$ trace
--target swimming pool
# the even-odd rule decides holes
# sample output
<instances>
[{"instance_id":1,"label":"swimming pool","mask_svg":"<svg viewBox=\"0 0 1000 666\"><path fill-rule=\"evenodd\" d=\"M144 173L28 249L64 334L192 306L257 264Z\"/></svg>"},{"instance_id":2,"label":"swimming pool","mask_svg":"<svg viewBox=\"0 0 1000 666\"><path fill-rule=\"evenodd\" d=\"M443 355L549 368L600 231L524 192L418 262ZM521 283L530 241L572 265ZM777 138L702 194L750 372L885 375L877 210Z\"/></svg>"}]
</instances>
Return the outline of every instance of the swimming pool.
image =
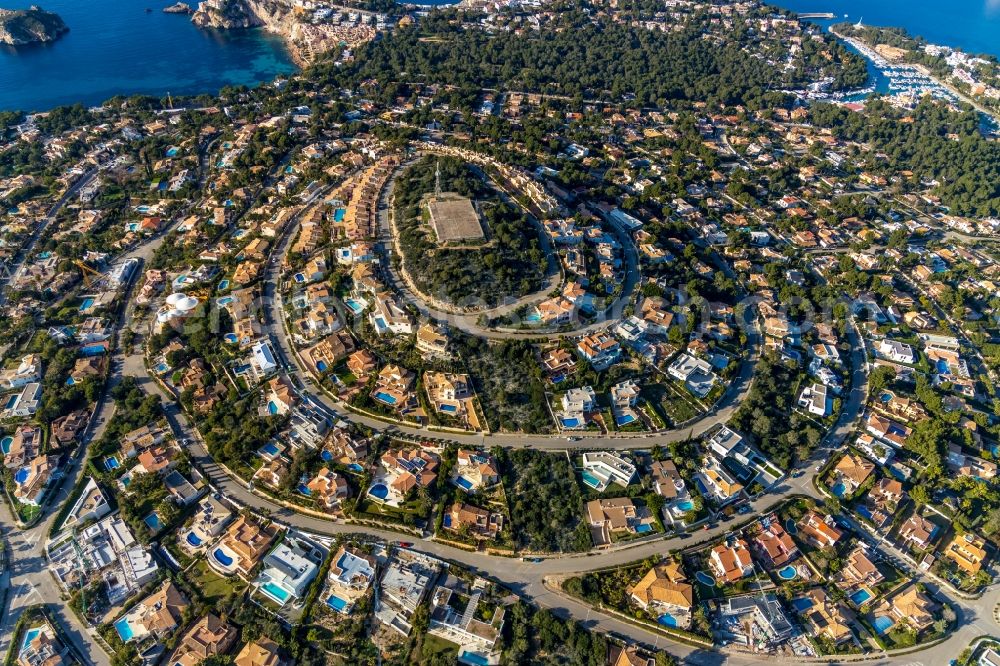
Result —
<instances>
[{"instance_id":1,"label":"swimming pool","mask_svg":"<svg viewBox=\"0 0 1000 666\"><path fill-rule=\"evenodd\" d=\"M122 618L115 622L114 626L116 630L123 642L127 642L133 638L134 634L133 630L128 621L127 618Z\"/></svg>"},{"instance_id":2,"label":"swimming pool","mask_svg":"<svg viewBox=\"0 0 1000 666\"><path fill-rule=\"evenodd\" d=\"M144 522L153 532L158 531L161 527L161 523L158 515L154 512L148 515L144 518Z\"/></svg>"},{"instance_id":3,"label":"swimming pool","mask_svg":"<svg viewBox=\"0 0 1000 666\"><path fill-rule=\"evenodd\" d=\"M777 572L778 577L784 580L788 581L792 580L797 577L797 572L794 566L788 565Z\"/></svg>"},{"instance_id":4,"label":"swimming pool","mask_svg":"<svg viewBox=\"0 0 1000 666\"><path fill-rule=\"evenodd\" d=\"M644 534L648 533L652 531L652 526L648 524L640 524L635 527L635 532L640 534Z\"/></svg>"},{"instance_id":5,"label":"swimming pool","mask_svg":"<svg viewBox=\"0 0 1000 666\"><path fill-rule=\"evenodd\" d=\"M602 481L598 478L588 471L583 471L581 474L582 479L585 484L596 490L600 489L602 485Z\"/></svg>"},{"instance_id":6,"label":"swimming pool","mask_svg":"<svg viewBox=\"0 0 1000 666\"><path fill-rule=\"evenodd\" d=\"M311 490L304 484L300 483L297 487L298 492L303 495L307 496L311 496Z\"/></svg>"},{"instance_id":7,"label":"swimming pool","mask_svg":"<svg viewBox=\"0 0 1000 666\"><path fill-rule=\"evenodd\" d=\"M376 392L374 397L378 400L386 404L391 405L395 405L397 401L396 397L381 391Z\"/></svg>"},{"instance_id":8,"label":"swimming pool","mask_svg":"<svg viewBox=\"0 0 1000 666\"><path fill-rule=\"evenodd\" d=\"M227 568L232 566L234 561L232 557L228 556L221 548L217 548L213 553L213 557L215 558L217 562Z\"/></svg>"},{"instance_id":9,"label":"swimming pool","mask_svg":"<svg viewBox=\"0 0 1000 666\"><path fill-rule=\"evenodd\" d=\"M365 305L353 299L345 299L345 303L355 314L359 314L363 312Z\"/></svg>"},{"instance_id":10,"label":"swimming pool","mask_svg":"<svg viewBox=\"0 0 1000 666\"><path fill-rule=\"evenodd\" d=\"M15 472L13 477L15 481L18 485L22 485L28 478L30 474L30 469L27 467L21 467Z\"/></svg>"},{"instance_id":11,"label":"swimming pool","mask_svg":"<svg viewBox=\"0 0 1000 666\"><path fill-rule=\"evenodd\" d=\"M186 536L186 540L189 545L196 548L202 546L202 540L198 537L192 532L188 532Z\"/></svg>"},{"instance_id":12,"label":"swimming pool","mask_svg":"<svg viewBox=\"0 0 1000 666\"><path fill-rule=\"evenodd\" d=\"M239 340L238 336L234 333L225 333L224 338L225 342L229 344L238 344Z\"/></svg>"},{"instance_id":13,"label":"swimming pool","mask_svg":"<svg viewBox=\"0 0 1000 666\"><path fill-rule=\"evenodd\" d=\"M685 500L677 504L677 508L684 512L690 511L694 509L694 505L692 501L688 500Z\"/></svg>"},{"instance_id":14,"label":"swimming pool","mask_svg":"<svg viewBox=\"0 0 1000 666\"><path fill-rule=\"evenodd\" d=\"M349 470L359 473L363 472L364 470L363 466L357 463L352 463L347 466Z\"/></svg>"},{"instance_id":15,"label":"swimming pool","mask_svg":"<svg viewBox=\"0 0 1000 666\"><path fill-rule=\"evenodd\" d=\"M812 600L808 598L803 597L801 598L792 599L791 604L795 610L799 612L803 612L809 609L813 606Z\"/></svg>"},{"instance_id":16,"label":"swimming pool","mask_svg":"<svg viewBox=\"0 0 1000 666\"><path fill-rule=\"evenodd\" d=\"M457 413L457 406L449 404L444 404L440 406L440 411L448 413Z\"/></svg>"},{"instance_id":17,"label":"swimming pool","mask_svg":"<svg viewBox=\"0 0 1000 666\"><path fill-rule=\"evenodd\" d=\"M320 455L322 460L326 462L329 462L333 460L333 454L327 449L322 450Z\"/></svg>"},{"instance_id":18,"label":"swimming pool","mask_svg":"<svg viewBox=\"0 0 1000 666\"><path fill-rule=\"evenodd\" d=\"M867 589L859 589L850 595L850 599L856 606L860 606L866 602L871 599L871 595Z\"/></svg>"},{"instance_id":19,"label":"swimming pool","mask_svg":"<svg viewBox=\"0 0 1000 666\"><path fill-rule=\"evenodd\" d=\"M455 481L458 486L467 491L472 490L473 484L467 479L463 476L460 475L456 477Z\"/></svg>"},{"instance_id":20,"label":"swimming pool","mask_svg":"<svg viewBox=\"0 0 1000 666\"><path fill-rule=\"evenodd\" d=\"M634 415L630 414L624 414L616 417L616 425L621 426L627 425L634 421L635 419Z\"/></svg>"},{"instance_id":21,"label":"swimming pool","mask_svg":"<svg viewBox=\"0 0 1000 666\"><path fill-rule=\"evenodd\" d=\"M879 634L885 634L895 624L888 616L879 616L874 619L873 625Z\"/></svg>"},{"instance_id":22,"label":"swimming pool","mask_svg":"<svg viewBox=\"0 0 1000 666\"><path fill-rule=\"evenodd\" d=\"M279 602L280 604L284 604L288 599L291 596L290 593L273 582L269 581L269 582L261 586L261 590L268 596Z\"/></svg>"},{"instance_id":23,"label":"swimming pool","mask_svg":"<svg viewBox=\"0 0 1000 666\"><path fill-rule=\"evenodd\" d=\"M89 297L83 300L79 308L79 312L84 312L92 307L94 303L94 299Z\"/></svg>"},{"instance_id":24,"label":"swimming pool","mask_svg":"<svg viewBox=\"0 0 1000 666\"><path fill-rule=\"evenodd\" d=\"M562 419L562 423L563 427L568 428L578 428L581 424L579 419L575 417L571 418L566 418Z\"/></svg>"},{"instance_id":25,"label":"swimming pool","mask_svg":"<svg viewBox=\"0 0 1000 666\"><path fill-rule=\"evenodd\" d=\"M380 500L385 500L388 496L388 488L383 484L379 483L374 485L369 489L368 493L373 497Z\"/></svg>"},{"instance_id":26,"label":"swimming pool","mask_svg":"<svg viewBox=\"0 0 1000 666\"><path fill-rule=\"evenodd\" d=\"M41 632L41 627L28 630L25 634L22 644L21 651L24 651L25 647L27 646L39 636Z\"/></svg>"},{"instance_id":27,"label":"swimming pool","mask_svg":"<svg viewBox=\"0 0 1000 666\"><path fill-rule=\"evenodd\" d=\"M120 463L118 459L114 457L107 457L104 461L105 468L109 471L117 470L120 466Z\"/></svg>"},{"instance_id":28,"label":"swimming pool","mask_svg":"<svg viewBox=\"0 0 1000 666\"><path fill-rule=\"evenodd\" d=\"M534 312L529 314L525 317L525 321L529 322L534 323L540 322L542 318L540 313Z\"/></svg>"},{"instance_id":29,"label":"swimming pool","mask_svg":"<svg viewBox=\"0 0 1000 666\"><path fill-rule=\"evenodd\" d=\"M715 579L704 570L696 572L695 576L698 581L699 582L706 586L713 587L715 586Z\"/></svg>"},{"instance_id":30,"label":"swimming pool","mask_svg":"<svg viewBox=\"0 0 1000 666\"><path fill-rule=\"evenodd\" d=\"M220 282L218 286L218 290L223 291L227 289L228 289L230 282L228 279L225 279Z\"/></svg>"},{"instance_id":31,"label":"swimming pool","mask_svg":"<svg viewBox=\"0 0 1000 666\"><path fill-rule=\"evenodd\" d=\"M306 279L304 274L302 273L296 273L293 277L293 278L296 282L301 283L305 282Z\"/></svg>"},{"instance_id":32,"label":"swimming pool","mask_svg":"<svg viewBox=\"0 0 1000 666\"><path fill-rule=\"evenodd\" d=\"M794 521L790 518L785 520L785 526L786 530L789 534L793 535L797 533L797 527Z\"/></svg>"},{"instance_id":33,"label":"swimming pool","mask_svg":"<svg viewBox=\"0 0 1000 666\"><path fill-rule=\"evenodd\" d=\"M475 666L488 666L489 660L485 657L477 653L468 651L464 651L459 659Z\"/></svg>"},{"instance_id":34,"label":"swimming pool","mask_svg":"<svg viewBox=\"0 0 1000 666\"><path fill-rule=\"evenodd\" d=\"M5 436L0 442L0 449L4 455L8 454L10 451L10 447L12 443L13 439L11 436Z\"/></svg>"},{"instance_id":35,"label":"swimming pool","mask_svg":"<svg viewBox=\"0 0 1000 666\"><path fill-rule=\"evenodd\" d=\"M452 521L451 515L449 514L445 514L442 521L442 525L447 528L451 527Z\"/></svg>"},{"instance_id":36,"label":"swimming pool","mask_svg":"<svg viewBox=\"0 0 1000 666\"><path fill-rule=\"evenodd\" d=\"M337 208L334 212L334 220L337 222L342 222L346 214L346 209L342 208Z\"/></svg>"},{"instance_id":37,"label":"swimming pool","mask_svg":"<svg viewBox=\"0 0 1000 666\"><path fill-rule=\"evenodd\" d=\"M279 455L281 451L277 445L272 442L269 442L261 447L260 452L269 456L273 457Z\"/></svg>"},{"instance_id":38,"label":"swimming pool","mask_svg":"<svg viewBox=\"0 0 1000 666\"><path fill-rule=\"evenodd\" d=\"M836 482L831 488L831 492L837 497L843 497L846 491L846 485L842 482Z\"/></svg>"},{"instance_id":39,"label":"swimming pool","mask_svg":"<svg viewBox=\"0 0 1000 666\"><path fill-rule=\"evenodd\" d=\"M92 345L87 345L80 348L81 354L84 356L92 356L101 355L105 353L106 349L105 345L101 344L90 344Z\"/></svg>"},{"instance_id":40,"label":"swimming pool","mask_svg":"<svg viewBox=\"0 0 1000 666\"><path fill-rule=\"evenodd\" d=\"M216 302L220 306L225 306L233 302L235 299L232 295L228 295L218 298Z\"/></svg>"},{"instance_id":41,"label":"swimming pool","mask_svg":"<svg viewBox=\"0 0 1000 666\"><path fill-rule=\"evenodd\" d=\"M676 619L669 613L665 612L658 617L657 620L658 623L664 626L671 627L676 627L677 623Z\"/></svg>"},{"instance_id":42,"label":"swimming pool","mask_svg":"<svg viewBox=\"0 0 1000 666\"><path fill-rule=\"evenodd\" d=\"M273 401L268 401L267 406L267 411L269 415L274 415L278 413L279 409L278 405Z\"/></svg>"},{"instance_id":43,"label":"swimming pool","mask_svg":"<svg viewBox=\"0 0 1000 666\"><path fill-rule=\"evenodd\" d=\"M10 396L5 406L6 409L11 409L16 402L17 402L18 396L17 394Z\"/></svg>"},{"instance_id":44,"label":"swimming pool","mask_svg":"<svg viewBox=\"0 0 1000 666\"><path fill-rule=\"evenodd\" d=\"M179 148L177 147L171 147L167 149L165 153L167 157L173 157L177 156L179 152Z\"/></svg>"},{"instance_id":45,"label":"swimming pool","mask_svg":"<svg viewBox=\"0 0 1000 666\"><path fill-rule=\"evenodd\" d=\"M326 600L327 605L335 611L346 614L346 609L348 605L347 601L335 595L330 595Z\"/></svg>"}]
</instances>

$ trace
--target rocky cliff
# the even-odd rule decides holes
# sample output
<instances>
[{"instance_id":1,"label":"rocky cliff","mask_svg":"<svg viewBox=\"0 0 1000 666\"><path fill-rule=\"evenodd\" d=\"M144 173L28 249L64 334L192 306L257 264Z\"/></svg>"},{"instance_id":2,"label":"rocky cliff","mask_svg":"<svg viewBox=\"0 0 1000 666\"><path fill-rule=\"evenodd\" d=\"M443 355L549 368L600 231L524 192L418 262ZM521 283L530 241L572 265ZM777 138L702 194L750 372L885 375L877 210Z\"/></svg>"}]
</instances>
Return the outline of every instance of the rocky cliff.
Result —
<instances>
[{"instance_id":1,"label":"rocky cliff","mask_svg":"<svg viewBox=\"0 0 1000 666\"><path fill-rule=\"evenodd\" d=\"M17 46L35 43L42 43L53 42L70 29L57 14L45 11L36 6L26 10L10 10L0 9L0 43Z\"/></svg>"},{"instance_id":2,"label":"rocky cliff","mask_svg":"<svg viewBox=\"0 0 1000 666\"><path fill-rule=\"evenodd\" d=\"M227 29L248 28L261 26L278 33L286 33L289 27L288 23L292 15L291 7L275 0L206 0L201 2L192 17L194 24L200 27L209 27Z\"/></svg>"}]
</instances>

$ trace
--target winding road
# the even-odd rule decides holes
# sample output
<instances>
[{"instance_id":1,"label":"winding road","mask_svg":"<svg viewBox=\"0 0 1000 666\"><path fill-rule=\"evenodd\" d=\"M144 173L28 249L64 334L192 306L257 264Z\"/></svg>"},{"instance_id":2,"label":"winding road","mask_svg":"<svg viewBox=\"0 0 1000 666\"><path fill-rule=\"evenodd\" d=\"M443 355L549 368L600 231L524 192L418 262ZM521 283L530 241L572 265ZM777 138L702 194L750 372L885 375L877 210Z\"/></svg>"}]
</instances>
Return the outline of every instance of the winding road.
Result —
<instances>
[{"instance_id":1,"label":"winding road","mask_svg":"<svg viewBox=\"0 0 1000 666\"><path fill-rule=\"evenodd\" d=\"M107 666L110 661L87 628L68 610L60 590L46 568L43 545L54 514L78 478L87 443L100 437L114 410L109 390L127 376L134 377L145 392L162 397L165 415L178 440L187 441L192 456L216 489L235 503L268 513L274 520L291 527L321 535L360 533L394 542L402 536L397 532L324 519L293 511L253 491L210 458L199 435L171 395L149 376L139 344L125 349L119 344L112 359L111 375L95 416L46 516L34 529L17 530L5 505L0 516L11 562L0 583L11 591L0 628L0 649L9 645L11 631L23 609L34 603L46 603L57 615L75 646L94 664ZM417 550L455 561L511 589L523 598L592 629L615 634L652 647L667 648L687 664L711 666L719 664L758 664L776 659L772 654L742 654L726 649L697 648L677 642L652 629L626 622L565 595L555 585L561 578L604 567L620 565L673 550L690 548L695 538L675 535L654 537L599 552L553 555L535 562L468 552L424 538L414 546ZM835 425L825 437L802 473L790 474L769 492L751 503L754 516L795 495L822 499L815 487L813 466L828 459L858 427L867 397L868 364L858 331L852 324L849 328L851 387ZM263 294L266 330L281 363L302 389L303 397L329 414L382 431L388 424L352 412L344 403L314 387L313 379L301 369L282 321L282 302L277 286L281 278L280 264L294 235L292 224L275 244L266 270ZM572 446L643 449L697 436L728 420L751 388L760 336L753 325L746 327L753 353L744 361L728 393L710 413L681 429L643 434L587 435ZM1000 627L992 611L1000 599L1000 587L991 587L980 600L965 599L944 588L939 591L959 615L958 629L945 640L914 655L869 656L865 658L877 664L945 664L980 634L1000 635ZM562 450L568 447L564 439L546 435L447 433L393 424L395 431L424 439L455 441L462 444ZM124 258L149 259L166 238L166 233L129 252ZM704 544L730 532L735 525L721 522L695 535ZM854 657L841 659L816 659L815 663L845 663L858 660ZM938 584L912 569L911 575L936 589ZM133 308L131 300L122 315L125 320Z\"/></svg>"}]
</instances>

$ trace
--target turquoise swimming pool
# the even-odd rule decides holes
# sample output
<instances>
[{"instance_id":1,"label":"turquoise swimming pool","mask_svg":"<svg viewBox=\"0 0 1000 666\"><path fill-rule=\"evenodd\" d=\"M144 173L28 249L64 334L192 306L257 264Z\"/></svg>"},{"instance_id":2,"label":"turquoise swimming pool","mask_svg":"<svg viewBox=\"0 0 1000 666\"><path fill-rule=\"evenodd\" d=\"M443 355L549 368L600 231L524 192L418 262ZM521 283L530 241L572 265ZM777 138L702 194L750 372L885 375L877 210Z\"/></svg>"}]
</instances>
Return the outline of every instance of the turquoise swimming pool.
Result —
<instances>
[{"instance_id":1,"label":"turquoise swimming pool","mask_svg":"<svg viewBox=\"0 0 1000 666\"><path fill-rule=\"evenodd\" d=\"M280 603L280 604L284 604L292 594L287 591L273 582L269 581L260 588L264 593Z\"/></svg>"},{"instance_id":2,"label":"turquoise swimming pool","mask_svg":"<svg viewBox=\"0 0 1000 666\"><path fill-rule=\"evenodd\" d=\"M115 622L114 626L122 641L126 643L133 638L134 634L133 630L128 621L127 618L122 618Z\"/></svg>"}]
</instances>

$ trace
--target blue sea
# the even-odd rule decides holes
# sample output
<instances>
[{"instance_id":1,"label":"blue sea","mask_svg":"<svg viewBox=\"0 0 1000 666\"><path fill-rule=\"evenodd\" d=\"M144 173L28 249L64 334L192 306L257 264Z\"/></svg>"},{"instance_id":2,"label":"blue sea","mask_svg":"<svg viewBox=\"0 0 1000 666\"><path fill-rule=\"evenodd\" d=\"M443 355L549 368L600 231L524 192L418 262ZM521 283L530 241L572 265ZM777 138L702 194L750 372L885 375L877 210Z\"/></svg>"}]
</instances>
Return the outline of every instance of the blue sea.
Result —
<instances>
[{"instance_id":1,"label":"blue sea","mask_svg":"<svg viewBox=\"0 0 1000 666\"><path fill-rule=\"evenodd\" d=\"M932 43L960 48L966 52L988 54L1000 57L1000 0L855 0L769 0L775 5L798 12L830 12L837 15L835 21L816 21L823 25L846 20L856 23L859 19L866 25L905 28L911 35L920 36Z\"/></svg>"},{"instance_id":2,"label":"blue sea","mask_svg":"<svg viewBox=\"0 0 1000 666\"><path fill-rule=\"evenodd\" d=\"M214 93L227 84L253 85L296 70L280 38L257 29L225 31L205 30L193 26L188 15L166 14L161 10L175 0L12 0L0 0L4 8L22 8L33 2L60 15L71 30L54 44L14 48L0 45L0 110L45 110L62 104L81 103L93 106L117 94L173 94Z\"/></svg>"}]
</instances>

